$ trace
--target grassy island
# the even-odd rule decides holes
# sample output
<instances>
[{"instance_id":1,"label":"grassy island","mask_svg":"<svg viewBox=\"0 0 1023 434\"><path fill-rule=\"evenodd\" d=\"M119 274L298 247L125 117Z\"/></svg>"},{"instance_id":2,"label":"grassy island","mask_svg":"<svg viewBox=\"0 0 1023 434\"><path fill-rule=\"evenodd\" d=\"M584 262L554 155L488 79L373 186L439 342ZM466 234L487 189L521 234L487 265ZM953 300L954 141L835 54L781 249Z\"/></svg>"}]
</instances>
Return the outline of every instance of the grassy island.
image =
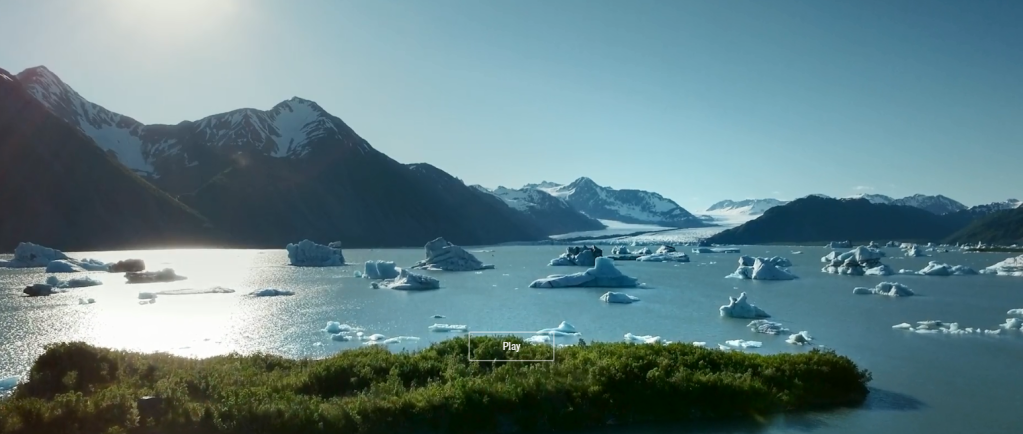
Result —
<instances>
[{"instance_id":1,"label":"grassy island","mask_svg":"<svg viewBox=\"0 0 1023 434\"><path fill-rule=\"evenodd\" d=\"M466 433L523 430L563 430L615 423L698 420L764 416L772 413L855 405L866 398L870 374L835 352L815 350L799 354L766 355L705 349L688 344L646 345L599 343L558 349L556 363L468 362L466 338L462 337L438 343L415 353L392 353L382 348L351 349L322 360L294 360L265 354L224 356L202 359L109 350L80 343L53 344L38 358L25 381L10 398L0 402L0 434L146 433L174 434L238 433L255 434L426 432L431 433ZM472 346L477 360L550 358L551 347L525 344L518 353L501 350L501 341L523 342L518 338L473 337Z\"/></svg>"}]
</instances>

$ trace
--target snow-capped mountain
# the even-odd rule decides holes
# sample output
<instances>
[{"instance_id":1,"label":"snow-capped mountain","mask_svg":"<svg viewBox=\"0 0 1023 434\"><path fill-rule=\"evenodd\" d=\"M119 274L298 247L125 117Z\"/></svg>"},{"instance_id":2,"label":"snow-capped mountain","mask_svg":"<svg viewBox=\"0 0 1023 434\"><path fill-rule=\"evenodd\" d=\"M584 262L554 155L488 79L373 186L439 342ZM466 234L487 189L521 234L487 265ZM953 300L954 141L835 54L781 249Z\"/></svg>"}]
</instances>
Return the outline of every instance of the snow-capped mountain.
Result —
<instances>
[{"instance_id":1,"label":"snow-capped mountain","mask_svg":"<svg viewBox=\"0 0 1023 434\"><path fill-rule=\"evenodd\" d=\"M565 200L557 198L546 192L536 188L512 189L500 186L493 190L477 185L472 185L478 190L490 194L502 200L512 208L521 211L527 215L550 235L554 235L575 232L602 229L606 227L597 220L586 215L577 210Z\"/></svg>"},{"instance_id":2,"label":"snow-capped mountain","mask_svg":"<svg viewBox=\"0 0 1023 434\"><path fill-rule=\"evenodd\" d=\"M295 97L280 103L268 110L246 108L207 117L194 122L187 121L174 125L145 125L129 117L111 111L84 98L45 67L28 68L17 76L33 96L58 116L90 137L127 167L152 179L189 177L194 178L208 178L226 166L227 161L211 162L210 154L230 155L240 153L281 158L299 158L308 154L321 143L337 146L342 143L364 152L371 148L342 121L326 112L315 102ZM178 182L164 180L156 182L172 193L189 192L198 186L188 181L178 188ZM214 170L193 168L204 163L215 165ZM202 171L206 176L196 175Z\"/></svg>"},{"instance_id":3,"label":"snow-capped mountain","mask_svg":"<svg viewBox=\"0 0 1023 434\"><path fill-rule=\"evenodd\" d=\"M1009 199L1005 201L996 202L974 206L969 208L969 212L976 214L987 214L999 211L1020 208L1023 203L1017 199Z\"/></svg>"},{"instance_id":4,"label":"snow-capped mountain","mask_svg":"<svg viewBox=\"0 0 1023 434\"><path fill-rule=\"evenodd\" d=\"M896 200L889 196L881 194L858 194L851 197L852 198L860 198L865 199L875 204L891 204Z\"/></svg>"},{"instance_id":5,"label":"snow-capped mountain","mask_svg":"<svg viewBox=\"0 0 1023 434\"><path fill-rule=\"evenodd\" d=\"M765 199L749 199L737 201L725 200L716 203L706 209L705 213L710 214L725 214L748 215L761 215L767 210L776 206L784 205L788 202L770 198Z\"/></svg>"},{"instance_id":6,"label":"snow-capped mountain","mask_svg":"<svg viewBox=\"0 0 1023 434\"><path fill-rule=\"evenodd\" d=\"M942 195L930 195L917 194L892 201L891 204L895 205L910 206L926 210L935 214L944 214L951 213L967 209L968 207L959 202Z\"/></svg>"},{"instance_id":7,"label":"snow-capped mountain","mask_svg":"<svg viewBox=\"0 0 1023 434\"><path fill-rule=\"evenodd\" d=\"M684 228L705 226L708 224L692 214L673 201L653 192L627 189L618 190L598 185L588 177L582 177L567 185L558 185L551 183L536 184L540 188L553 196L564 200L580 211L593 218L619 221L627 223L645 223L663 226Z\"/></svg>"}]
</instances>

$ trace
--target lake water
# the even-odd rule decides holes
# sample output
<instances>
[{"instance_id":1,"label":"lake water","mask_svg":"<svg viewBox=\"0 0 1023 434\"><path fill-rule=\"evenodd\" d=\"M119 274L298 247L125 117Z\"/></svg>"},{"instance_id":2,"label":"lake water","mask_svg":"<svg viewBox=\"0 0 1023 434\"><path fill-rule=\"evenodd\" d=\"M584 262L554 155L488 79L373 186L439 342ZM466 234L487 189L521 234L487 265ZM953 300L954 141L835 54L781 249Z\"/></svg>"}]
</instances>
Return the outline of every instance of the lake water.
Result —
<instances>
[{"instance_id":1,"label":"lake water","mask_svg":"<svg viewBox=\"0 0 1023 434\"><path fill-rule=\"evenodd\" d=\"M808 351L784 342L785 336L759 335L746 328L747 320L720 318L717 308L742 291L792 331L808 330L815 341L850 357L873 373L872 394L863 408L772 419L760 425L718 426L696 429L705 432L824 433L860 433L867 432L988 433L1017 432L1023 394L1023 333L1013 332L998 336L925 335L891 329L893 324L933 319L958 322L963 326L990 329L1005 321L1007 309L1023 308L1023 278L991 276L928 277L920 276L860 277L828 275L820 271L824 248L799 248L805 254L793 255L785 246L742 247L743 254L789 257L799 280L780 282L742 281L723 277L735 270L737 254L691 254L691 264L619 262L618 267L647 285L625 291L643 300L631 305L606 305L597 299L605 290L593 288L531 289L528 282L548 274L574 272L582 268L545 266L563 247L498 247L473 249L481 260L497 265L495 270L459 273L427 272L443 282L440 291L411 292L370 289L369 281L352 277L360 265L319 269L289 267L284 250L176 250L69 254L109 261L135 257L144 259L150 270L169 267L190 279L173 283L126 285L121 274L89 273L106 284L47 297L21 297L22 287L46 280L42 269L0 270L0 378L25 373L46 343L77 340L103 346L203 357L230 352L266 351L294 357L321 357L362 344L358 342L333 342L322 330L328 321L338 321L390 336L418 336L422 340L391 345L393 350L411 349L453 336L427 330L432 323L466 324L474 331L536 330L556 326L564 319L577 326L586 340L619 341L625 333L657 335L671 341L705 341L709 347L733 339L762 340L763 348L745 350L763 353ZM895 268L920 269L930 260L983 268L1012 255L941 253L932 258L887 258L884 262ZM407 266L424 256L421 248L389 250L345 250L346 259L355 265L369 259L392 260ZM908 284L919 296L898 299L852 294L853 286L873 286L883 280ZM154 304L139 305L138 292L216 286L234 288L237 293L160 296ZM243 294L262 287L294 290L295 296L254 298ZM626 427L613 432L648 433L675 431L680 427ZM95 305L78 305L82 297L95 298ZM898 255L898 249L886 249L889 255Z\"/></svg>"}]
</instances>

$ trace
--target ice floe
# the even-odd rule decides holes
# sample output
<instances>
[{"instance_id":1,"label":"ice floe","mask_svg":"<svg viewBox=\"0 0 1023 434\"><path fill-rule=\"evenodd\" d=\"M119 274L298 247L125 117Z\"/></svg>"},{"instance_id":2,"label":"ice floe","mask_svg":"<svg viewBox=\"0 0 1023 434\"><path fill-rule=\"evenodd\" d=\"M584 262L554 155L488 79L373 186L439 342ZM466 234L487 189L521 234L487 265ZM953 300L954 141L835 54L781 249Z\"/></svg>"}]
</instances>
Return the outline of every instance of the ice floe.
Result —
<instances>
[{"instance_id":1,"label":"ice floe","mask_svg":"<svg viewBox=\"0 0 1023 434\"><path fill-rule=\"evenodd\" d=\"M1023 316L1023 308L1018 308L1020 309L1011 309L1007 311L1007 314L1010 315L1016 315Z\"/></svg>"},{"instance_id":2,"label":"ice floe","mask_svg":"<svg viewBox=\"0 0 1023 434\"><path fill-rule=\"evenodd\" d=\"M692 248L692 253L704 254L727 253L740 253L740 249L736 248L718 248L702 247Z\"/></svg>"},{"instance_id":3,"label":"ice floe","mask_svg":"<svg viewBox=\"0 0 1023 434\"><path fill-rule=\"evenodd\" d=\"M929 320L925 321L918 321L916 327L904 322L891 327L894 329L900 329L914 332L922 334L951 334L955 335L968 334L985 334L996 335L1001 333L1002 329L990 329L986 330L981 328L962 328L959 324L954 322L948 323L937 320Z\"/></svg>"},{"instance_id":4,"label":"ice floe","mask_svg":"<svg viewBox=\"0 0 1023 434\"><path fill-rule=\"evenodd\" d=\"M374 334L367 337L360 337L364 345L389 345L409 341L418 341L420 338L412 336L399 336L388 338L386 336L379 334Z\"/></svg>"},{"instance_id":5,"label":"ice floe","mask_svg":"<svg viewBox=\"0 0 1023 434\"><path fill-rule=\"evenodd\" d=\"M48 296L53 294L57 292L51 285L43 284L34 284L26 287L23 291L23 293L30 297L43 296Z\"/></svg>"},{"instance_id":6,"label":"ice floe","mask_svg":"<svg viewBox=\"0 0 1023 434\"><path fill-rule=\"evenodd\" d=\"M361 328L341 323L337 321L328 321L325 328L323 330L324 332L332 334L347 333L353 333L363 331L363 329Z\"/></svg>"},{"instance_id":7,"label":"ice floe","mask_svg":"<svg viewBox=\"0 0 1023 434\"><path fill-rule=\"evenodd\" d=\"M217 286L213 287L203 288L188 288L169 290L156 291L155 293L159 295L169 295L173 296L178 295L189 295L212 294L227 294L237 292L233 289Z\"/></svg>"},{"instance_id":8,"label":"ice floe","mask_svg":"<svg viewBox=\"0 0 1023 434\"><path fill-rule=\"evenodd\" d=\"M985 268L980 271L983 274L987 274L1003 276L1023 277L1023 255L1009 258Z\"/></svg>"},{"instance_id":9,"label":"ice floe","mask_svg":"<svg viewBox=\"0 0 1023 434\"><path fill-rule=\"evenodd\" d=\"M788 333L790 330L786 328L780 323L762 319L752 321L747 325L752 331L765 334L778 335L784 333Z\"/></svg>"},{"instance_id":10,"label":"ice floe","mask_svg":"<svg viewBox=\"0 0 1023 434\"><path fill-rule=\"evenodd\" d=\"M939 263L932 261L924 268L917 272L917 274L928 276L950 276L954 275L958 276L965 275L977 275L978 273L970 267L959 265L951 266L953 265Z\"/></svg>"},{"instance_id":11,"label":"ice floe","mask_svg":"<svg viewBox=\"0 0 1023 434\"><path fill-rule=\"evenodd\" d=\"M652 344L658 344L662 341L660 336L642 335L635 335L631 333L626 333L624 336L624 340L631 343Z\"/></svg>"},{"instance_id":12,"label":"ice floe","mask_svg":"<svg viewBox=\"0 0 1023 434\"><path fill-rule=\"evenodd\" d=\"M866 275L885 276L889 276L897 273L889 266L885 264L880 265L872 268L867 268L864 273Z\"/></svg>"},{"instance_id":13,"label":"ice floe","mask_svg":"<svg viewBox=\"0 0 1023 434\"><path fill-rule=\"evenodd\" d=\"M849 241L833 241L828 243L825 247L827 248L831 248L835 249L840 248L851 248L853 244Z\"/></svg>"},{"instance_id":14,"label":"ice floe","mask_svg":"<svg viewBox=\"0 0 1023 434\"><path fill-rule=\"evenodd\" d=\"M1023 319L1017 318L1007 318L1004 323L999 325L1000 328L1008 330L1019 330L1023 329Z\"/></svg>"},{"instance_id":15,"label":"ice floe","mask_svg":"<svg viewBox=\"0 0 1023 434\"><path fill-rule=\"evenodd\" d=\"M596 261L594 267L582 272L566 275L553 275L533 281L529 286L533 288L591 287L637 287L637 279L623 274L614 266L613 260L600 256Z\"/></svg>"},{"instance_id":16,"label":"ice floe","mask_svg":"<svg viewBox=\"0 0 1023 434\"><path fill-rule=\"evenodd\" d=\"M427 243L424 248L427 258L417 263L411 268L418 269L423 269L439 271L471 271L487 269L493 269L494 265L484 264L471 254L464 249L449 242L442 238L437 238Z\"/></svg>"},{"instance_id":17,"label":"ice floe","mask_svg":"<svg viewBox=\"0 0 1023 434\"><path fill-rule=\"evenodd\" d=\"M311 267L340 266L345 264L345 259L342 253L340 242L336 241L325 245L318 244L312 241L306 239L296 243L290 243L286 247L290 264L294 266Z\"/></svg>"},{"instance_id":18,"label":"ice floe","mask_svg":"<svg viewBox=\"0 0 1023 434\"><path fill-rule=\"evenodd\" d=\"M571 246L567 250L558 257L551 260L548 265L551 266L583 266L592 267L597 256L594 250L597 247L590 248L585 246L581 247L575 246Z\"/></svg>"},{"instance_id":19,"label":"ice floe","mask_svg":"<svg viewBox=\"0 0 1023 434\"><path fill-rule=\"evenodd\" d=\"M574 326L566 321L562 321L557 327L538 330L535 334L542 335L567 336L577 336L581 334Z\"/></svg>"},{"instance_id":20,"label":"ice floe","mask_svg":"<svg viewBox=\"0 0 1023 434\"><path fill-rule=\"evenodd\" d=\"M468 325L442 324L438 324L434 324L428 327L428 329L434 332L468 332Z\"/></svg>"},{"instance_id":21,"label":"ice floe","mask_svg":"<svg viewBox=\"0 0 1023 434\"><path fill-rule=\"evenodd\" d=\"M690 259L686 253L674 251L668 252L661 252L659 249L658 252L648 255L641 256L636 258L636 261L645 262L680 262L685 263L690 262Z\"/></svg>"},{"instance_id":22,"label":"ice floe","mask_svg":"<svg viewBox=\"0 0 1023 434\"><path fill-rule=\"evenodd\" d=\"M738 261L740 266L754 266L756 261L759 260L764 263L772 265L776 267L791 267L792 265L791 261L786 258L778 256L770 257L755 257L743 255L739 257Z\"/></svg>"},{"instance_id":23,"label":"ice floe","mask_svg":"<svg viewBox=\"0 0 1023 434\"><path fill-rule=\"evenodd\" d=\"M91 298L80 298L79 300L79 304L82 305L94 304L95 303L95 299Z\"/></svg>"},{"instance_id":24,"label":"ice floe","mask_svg":"<svg viewBox=\"0 0 1023 434\"><path fill-rule=\"evenodd\" d=\"M50 273L70 273L83 272L85 270L70 260L55 260L48 263L46 266L45 272Z\"/></svg>"},{"instance_id":25,"label":"ice floe","mask_svg":"<svg viewBox=\"0 0 1023 434\"><path fill-rule=\"evenodd\" d=\"M910 288L900 283L888 282L881 282L875 288L859 287L854 288L853 293L859 295L867 295L871 294L882 295L893 297L906 297L916 295Z\"/></svg>"},{"instance_id":26,"label":"ice floe","mask_svg":"<svg viewBox=\"0 0 1023 434\"><path fill-rule=\"evenodd\" d=\"M364 271L359 277L363 277L369 279L394 279L400 275L395 263L391 261L370 260L365 262Z\"/></svg>"},{"instance_id":27,"label":"ice floe","mask_svg":"<svg viewBox=\"0 0 1023 434\"><path fill-rule=\"evenodd\" d=\"M809 345L813 339L807 331L801 331L798 333L790 335L786 342L791 344L800 345Z\"/></svg>"},{"instance_id":28,"label":"ice floe","mask_svg":"<svg viewBox=\"0 0 1023 434\"><path fill-rule=\"evenodd\" d=\"M11 376L13 377L0 378L0 391L4 391L13 390L17 386L20 381L20 377L16 376Z\"/></svg>"},{"instance_id":29,"label":"ice floe","mask_svg":"<svg viewBox=\"0 0 1023 434\"><path fill-rule=\"evenodd\" d=\"M758 341L750 341L739 339L725 341L725 344L732 347L741 348L758 348L762 347L762 342Z\"/></svg>"},{"instance_id":30,"label":"ice floe","mask_svg":"<svg viewBox=\"0 0 1023 434\"><path fill-rule=\"evenodd\" d=\"M16 247L14 251L14 258L10 260L0 260L0 267L5 268L22 268L45 267L52 261L70 259L67 255L58 250L39 245L29 242L21 242Z\"/></svg>"},{"instance_id":31,"label":"ice floe","mask_svg":"<svg viewBox=\"0 0 1023 434\"><path fill-rule=\"evenodd\" d=\"M384 288L382 289L405 290L431 290L440 288L440 281L433 277L412 273L403 268L397 268L398 272L398 276L393 279L390 279L372 283L374 289Z\"/></svg>"},{"instance_id":32,"label":"ice floe","mask_svg":"<svg viewBox=\"0 0 1023 434\"><path fill-rule=\"evenodd\" d=\"M260 289L252 292L248 295L255 297L262 297L285 296L290 296L296 294L292 291L279 289L267 288L265 289Z\"/></svg>"},{"instance_id":33,"label":"ice floe","mask_svg":"<svg viewBox=\"0 0 1023 434\"><path fill-rule=\"evenodd\" d=\"M89 276L84 276L71 278L65 281L60 279L56 276L49 276L46 281L46 284L56 288L75 288L88 287L102 285L102 281Z\"/></svg>"},{"instance_id":34,"label":"ice floe","mask_svg":"<svg viewBox=\"0 0 1023 434\"><path fill-rule=\"evenodd\" d=\"M736 271L725 277L732 278L760 280L792 280L798 277L787 270L774 265L771 263L765 262L760 258L755 258L752 266L744 266L741 259L740 264Z\"/></svg>"},{"instance_id":35,"label":"ice floe","mask_svg":"<svg viewBox=\"0 0 1023 434\"><path fill-rule=\"evenodd\" d=\"M607 292L600 297L600 300L606 303L619 303L626 304L636 302L641 300L639 298L625 293L615 292Z\"/></svg>"},{"instance_id":36,"label":"ice floe","mask_svg":"<svg viewBox=\"0 0 1023 434\"><path fill-rule=\"evenodd\" d=\"M721 316L726 317L752 319L771 317L764 310L748 302L746 293L742 292L738 298L733 297L729 297L729 304L720 307L720 312Z\"/></svg>"},{"instance_id":37,"label":"ice floe","mask_svg":"<svg viewBox=\"0 0 1023 434\"><path fill-rule=\"evenodd\" d=\"M150 283L173 282L187 279L187 277L179 275L177 275L173 269L168 268L158 271L129 272L124 275L127 280L127 283L134 284Z\"/></svg>"}]
</instances>

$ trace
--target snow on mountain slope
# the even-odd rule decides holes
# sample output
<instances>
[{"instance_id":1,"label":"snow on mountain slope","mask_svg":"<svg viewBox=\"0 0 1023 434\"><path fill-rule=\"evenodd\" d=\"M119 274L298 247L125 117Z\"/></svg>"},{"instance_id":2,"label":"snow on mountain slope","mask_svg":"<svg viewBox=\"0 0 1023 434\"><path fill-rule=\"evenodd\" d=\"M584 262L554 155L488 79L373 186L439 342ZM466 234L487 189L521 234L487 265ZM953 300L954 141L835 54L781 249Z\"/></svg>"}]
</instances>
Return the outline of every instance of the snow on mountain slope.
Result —
<instances>
[{"instance_id":1,"label":"snow on mountain slope","mask_svg":"<svg viewBox=\"0 0 1023 434\"><path fill-rule=\"evenodd\" d=\"M996 202L974 206L969 208L969 212L976 214L988 214L993 212L1018 208L1023 204L1019 199L1009 199L1005 201Z\"/></svg>"},{"instance_id":2,"label":"snow on mountain slope","mask_svg":"<svg viewBox=\"0 0 1023 434\"><path fill-rule=\"evenodd\" d=\"M891 204L906 206L910 206L926 210L935 214L946 214L967 209L967 207L959 202L942 195L934 195L934 196L919 194L905 197L901 199L894 200Z\"/></svg>"},{"instance_id":3,"label":"snow on mountain slope","mask_svg":"<svg viewBox=\"0 0 1023 434\"><path fill-rule=\"evenodd\" d=\"M619 221L629 223L639 223L673 227L698 227L708 225L704 221L693 215L673 201L653 192L625 189L619 190L598 185L588 177L581 177L568 185L556 186L551 183L545 183L543 188L553 196L563 199L578 210L593 218Z\"/></svg>"},{"instance_id":4,"label":"snow on mountain slope","mask_svg":"<svg viewBox=\"0 0 1023 434\"><path fill-rule=\"evenodd\" d=\"M783 205L788 202L770 198L764 199L749 199L737 201L725 200L718 202L706 209L705 214L727 214L758 215L763 214L766 210L778 206Z\"/></svg>"},{"instance_id":5,"label":"snow on mountain slope","mask_svg":"<svg viewBox=\"0 0 1023 434\"><path fill-rule=\"evenodd\" d=\"M860 198L865 199L875 204L891 204L896 200L889 196L881 194L858 194L851 197L852 198Z\"/></svg>"},{"instance_id":6,"label":"snow on mountain slope","mask_svg":"<svg viewBox=\"0 0 1023 434\"><path fill-rule=\"evenodd\" d=\"M580 212L566 201L555 197L544 191L534 188L512 189L500 186L493 190L477 185L472 185L478 190L490 194L502 200L510 207L526 214L538 225L548 231L549 235L561 234L571 232L603 229L606 225Z\"/></svg>"}]
</instances>

